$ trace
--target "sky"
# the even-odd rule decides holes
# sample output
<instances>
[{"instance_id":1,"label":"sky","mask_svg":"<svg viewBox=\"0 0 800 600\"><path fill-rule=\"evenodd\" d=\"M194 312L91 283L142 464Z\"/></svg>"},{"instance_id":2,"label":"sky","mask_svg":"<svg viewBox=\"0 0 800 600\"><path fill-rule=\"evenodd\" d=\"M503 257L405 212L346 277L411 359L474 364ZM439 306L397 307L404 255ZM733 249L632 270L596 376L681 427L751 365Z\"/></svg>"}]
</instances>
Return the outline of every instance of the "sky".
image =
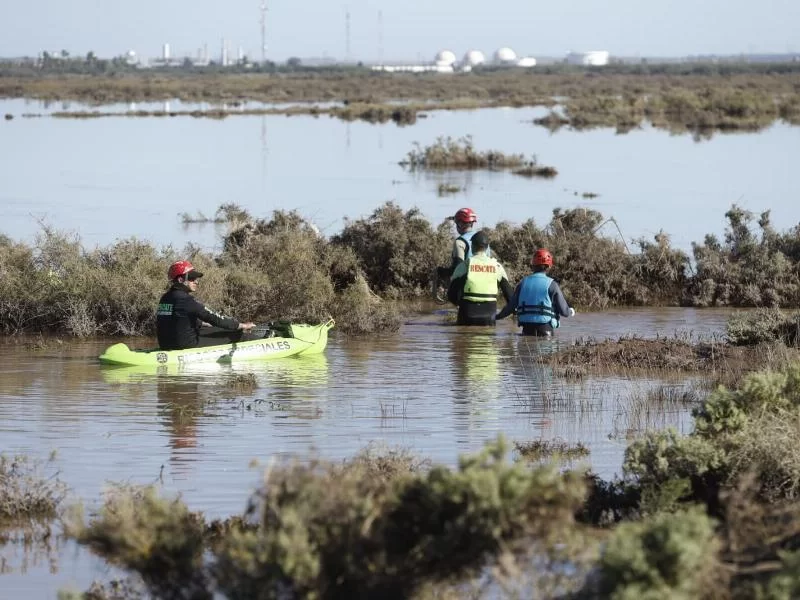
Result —
<instances>
[{"instance_id":1,"label":"sky","mask_svg":"<svg viewBox=\"0 0 800 600\"><path fill-rule=\"evenodd\" d=\"M349 58L357 60L431 60L438 50L449 49L460 55L473 48L488 54L505 45L514 49L518 55L561 56L570 51L607 50L614 56L675 57L702 54L779 53L800 51L800 0L553 0L546 2L531 0L494 1L486 0L352 0L267 0L267 57L280 62L292 56L347 58L346 16L349 12ZM206 43L211 59L219 56L223 38L228 40L234 57L240 45L248 56L261 58L260 0L0 0L0 56L35 56L43 50L83 55L90 51L101 57L117 56L134 49L141 57L159 57L164 43L169 43L172 56L195 56Z\"/></svg>"}]
</instances>

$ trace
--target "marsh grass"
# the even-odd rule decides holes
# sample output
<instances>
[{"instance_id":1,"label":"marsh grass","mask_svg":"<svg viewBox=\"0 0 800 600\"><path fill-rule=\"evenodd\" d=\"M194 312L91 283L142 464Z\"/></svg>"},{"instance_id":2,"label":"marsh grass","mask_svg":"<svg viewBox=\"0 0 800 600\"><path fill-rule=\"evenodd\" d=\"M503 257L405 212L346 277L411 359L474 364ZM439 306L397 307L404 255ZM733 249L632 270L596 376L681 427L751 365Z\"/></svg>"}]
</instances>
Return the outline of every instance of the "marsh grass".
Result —
<instances>
[{"instance_id":1,"label":"marsh grass","mask_svg":"<svg viewBox=\"0 0 800 600\"><path fill-rule=\"evenodd\" d=\"M220 224L227 223L233 225L248 222L251 218L248 212L235 203L227 203L220 206L215 213L213 217L208 217L198 210L194 215L184 212L180 214L181 221L184 225L193 224L203 224L207 223Z\"/></svg>"},{"instance_id":2,"label":"marsh grass","mask_svg":"<svg viewBox=\"0 0 800 600\"><path fill-rule=\"evenodd\" d=\"M507 154L494 150L480 151L475 148L472 137L468 135L458 139L440 136L434 143L423 148L419 143L415 142L414 147L399 164L411 170L505 170L509 169L515 174L531 177L554 177L558 172L552 167L539 166L535 157L529 161L521 154Z\"/></svg>"},{"instance_id":3,"label":"marsh grass","mask_svg":"<svg viewBox=\"0 0 800 600\"><path fill-rule=\"evenodd\" d=\"M775 308L761 308L753 310L737 312L729 318L726 324L726 332L729 343L736 345L754 345L777 342L796 347L800 344L800 312L785 312Z\"/></svg>"},{"instance_id":4,"label":"marsh grass","mask_svg":"<svg viewBox=\"0 0 800 600\"><path fill-rule=\"evenodd\" d=\"M561 439L553 440L536 440L525 442L514 442L514 447L521 457L530 461L537 461L550 458L557 460L563 459L569 461L589 456L590 452L587 446L580 442L573 444Z\"/></svg>"},{"instance_id":5,"label":"marsh grass","mask_svg":"<svg viewBox=\"0 0 800 600\"><path fill-rule=\"evenodd\" d=\"M455 194L464 191L462 187L454 184L444 183L440 183L437 188L437 192L440 197L446 196L451 194Z\"/></svg>"},{"instance_id":6,"label":"marsh grass","mask_svg":"<svg viewBox=\"0 0 800 600\"><path fill-rule=\"evenodd\" d=\"M57 509L67 493L66 485L58 479L58 473L44 474L48 464L22 455L10 456L0 453L0 524L17 522L28 519L47 519L57 517Z\"/></svg>"},{"instance_id":7,"label":"marsh grass","mask_svg":"<svg viewBox=\"0 0 800 600\"><path fill-rule=\"evenodd\" d=\"M770 125L780 117L791 123L796 117L795 113L796 93L785 98L782 93L722 86L710 86L704 89L677 88L653 90L643 94L640 90L630 90L623 94L580 95L566 99L562 111L550 111L546 116L533 120L535 124L545 127L554 132L565 126L579 131L600 127L613 127L620 133L626 133L648 122L655 127L678 133L691 132L703 137L722 131L758 131Z\"/></svg>"},{"instance_id":8,"label":"marsh grass","mask_svg":"<svg viewBox=\"0 0 800 600\"><path fill-rule=\"evenodd\" d=\"M254 373L236 373L226 380L224 386L226 390L237 392L252 392L259 388L259 385L256 377Z\"/></svg>"},{"instance_id":9,"label":"marsh grass","mask_svg":"<svg viewBox=\"0 0 800 600\"><path fill-rule=\"evenodd\" d=\"M554 167L546 166L541 166L532 161L531 161L518 168L513 170L513 174L528 177L554 178L559 173Z\"/></svg>"}]
</instances>

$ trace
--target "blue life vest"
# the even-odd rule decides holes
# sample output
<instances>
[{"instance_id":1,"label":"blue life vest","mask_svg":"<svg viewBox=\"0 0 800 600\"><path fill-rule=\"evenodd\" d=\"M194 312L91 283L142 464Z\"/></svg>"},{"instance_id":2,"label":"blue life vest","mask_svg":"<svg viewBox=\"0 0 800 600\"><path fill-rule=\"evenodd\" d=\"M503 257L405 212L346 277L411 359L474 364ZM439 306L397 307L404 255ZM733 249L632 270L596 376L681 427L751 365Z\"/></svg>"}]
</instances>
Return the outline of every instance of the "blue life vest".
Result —
<instances>
[{"instance_id":1,"label":"blue life vest","mask_svg":"<svg viewBox=\"0 0 800 600\"><path fill-rule=\"evenodd\" d=\"M461 240L465 242L466 246L465 257L465 261L473 256L472 246L470 241L477 231L468 231L458 236L455 240ZM492 257L491 248L487 248L486 253L487 257Z\"/></svg>"},{"instance_id":2,"label":"blue life vest","mask_svg":"<svg viewBox=\"0 0 800 600\"><path fill-rule=\"evenodd\" d=\"M543 272L538 272L525 277L520 284L518 303L516 308L519 324L549 324L555 328L559 326L558 314L554 311L548 290L553 280Z\"/></svg>"}]
</instances>

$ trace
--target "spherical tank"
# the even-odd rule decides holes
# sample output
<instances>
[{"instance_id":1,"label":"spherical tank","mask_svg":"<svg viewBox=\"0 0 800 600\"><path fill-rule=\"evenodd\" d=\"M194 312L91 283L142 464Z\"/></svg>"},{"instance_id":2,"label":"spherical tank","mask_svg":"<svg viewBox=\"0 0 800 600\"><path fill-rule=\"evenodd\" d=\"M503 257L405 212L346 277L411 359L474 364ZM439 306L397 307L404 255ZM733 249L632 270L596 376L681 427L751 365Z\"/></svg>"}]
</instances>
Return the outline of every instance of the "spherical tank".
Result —
<instances>
[{"instance_id":1,"label":"spherical tank","mask_svg":"<svg viewBox=\"0 0 800 600\"><path fill-rule=\"evenodd\" d=\"M495 61L499 63L511 63L515 61L517 57L515 52L510 48L504 47L497 50L495 54Z\"/></svg>"},{"instance_id":2,"label":"spherical tank","mask_svg":"<svg viewBox=\"0 0 800 600\"><path fill-rule=\"evenodd\" d=\"M448 50L441 50L436 56L435 61L437 65L442 66L448 66L453 65L456 61L456 56L452 51Z\"/></svg>"},{"instance_id":3,"label":"spherical tank","mask_svg":"<svg viewBox=\"0 0 800 600\"><path fill-rule=\"evenodd\" d=\"M485 56L481 51L477 50L471 50L466 53L464 60L464 64L472 66L476 66L485 63Z\"/></svg>"}]
</instances>

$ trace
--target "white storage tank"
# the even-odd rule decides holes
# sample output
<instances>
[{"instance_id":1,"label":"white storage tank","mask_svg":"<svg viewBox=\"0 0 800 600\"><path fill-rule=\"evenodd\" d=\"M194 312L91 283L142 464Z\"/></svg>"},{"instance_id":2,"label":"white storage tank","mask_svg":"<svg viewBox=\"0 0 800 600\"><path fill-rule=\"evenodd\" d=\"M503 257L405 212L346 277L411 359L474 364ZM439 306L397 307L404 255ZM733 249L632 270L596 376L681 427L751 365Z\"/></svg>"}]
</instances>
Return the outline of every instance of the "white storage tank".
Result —
<instances>
[{"instance_id":1,"label":"white storage tank","mask_svg":"<svg viewBox=\"0 0 800 600\"><path fill-rule=\"evenodd\" d=\"M472 67L486 63L485 62L485 57L482 51L476 50L471 50L466 53L463 61L465 65Z\"/></svg>"},{"instance_id":2,"label":"white storage tank","mask_svg":"<svg viewBox=\"0 0 800 600\"><path fill-rule=\"evenodd\" d=\"M501 64L513 64L517 61L517 56L513 49L506 47L502 47L495 52L494 59L496 63Z\"/></svg>"},{"instance_id":3,"label":"white storage tank","mask_svg":"<svg viewBox=\"0 0 800 600\"><path fill-rule=\"evenodd\" d=\"M531 57L523 57L518 60L517 66L521 67L528 68L536 66L537 62L535 58Z\"/></svg>"},{"instance_id":4,"label":"white storage tank","mask_svg":"<svg viewBox=\"0 0 800 600\"><path fill-rule=\"evenodd\" d=\"M436 55L435 60L436 65L440 67L448 66L452 66L456 61L456 55L452 51L448 50L442 50Z\"/></svg>"}]
</instances>

